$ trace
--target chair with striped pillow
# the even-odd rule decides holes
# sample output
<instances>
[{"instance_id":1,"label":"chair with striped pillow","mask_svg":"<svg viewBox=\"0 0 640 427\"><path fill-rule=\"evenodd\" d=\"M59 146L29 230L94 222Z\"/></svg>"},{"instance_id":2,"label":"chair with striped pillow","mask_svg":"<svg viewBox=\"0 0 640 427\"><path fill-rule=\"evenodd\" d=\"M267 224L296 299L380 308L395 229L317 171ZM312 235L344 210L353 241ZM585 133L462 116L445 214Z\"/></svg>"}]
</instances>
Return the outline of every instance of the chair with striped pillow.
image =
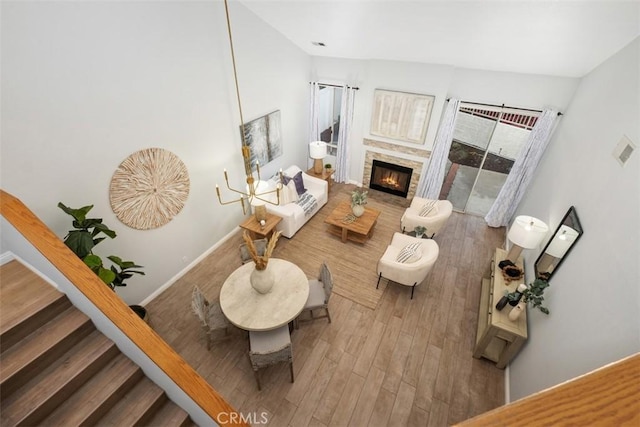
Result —
<instances>
[{"instance_id":1,"label":"chair with striped pillow","mask_svg":"<svg viewBox=\"0 0 640 427\"><path fill-rule=\"evenodd\" d=\"M434 265L439 255L439 246L434 240L417 238L397 232L394 235L390 244L377 264L378 282L376 287L378 288L381 279L385 278L389 280L412 288L411 295L412 300L415 287L423 282Z\"/></svg>"}]
</instances>

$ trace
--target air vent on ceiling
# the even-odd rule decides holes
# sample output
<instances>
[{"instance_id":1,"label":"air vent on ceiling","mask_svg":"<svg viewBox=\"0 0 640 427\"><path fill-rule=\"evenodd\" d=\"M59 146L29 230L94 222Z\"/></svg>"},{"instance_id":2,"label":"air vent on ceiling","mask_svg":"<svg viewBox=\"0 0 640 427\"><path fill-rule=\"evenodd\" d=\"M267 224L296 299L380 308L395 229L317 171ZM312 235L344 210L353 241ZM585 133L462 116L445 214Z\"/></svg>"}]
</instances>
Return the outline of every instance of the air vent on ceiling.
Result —
<instances>
[{"instance_id":1,"label":"air vent on ceiling","mask_svg":"<svg viewBox=\"0 0 640 427\"><path fill-rule=\"evenodd\" d=\"M620 164L622 166L624 166L630 157L632 153L635 149L635 145L625 134L623 136L613 152L613 155Z\"/></svg>"},{"instance_id":2,"label":"air vent on ceiling","mask_svg":"<svg viewBox=\"0 0 640 427\"><path fill-rule=\"evenodd\" d=\"M312 41L312 44L316 46L324 47L326 46L324 42L314 41Z\"/></svg>"}]
</instances>

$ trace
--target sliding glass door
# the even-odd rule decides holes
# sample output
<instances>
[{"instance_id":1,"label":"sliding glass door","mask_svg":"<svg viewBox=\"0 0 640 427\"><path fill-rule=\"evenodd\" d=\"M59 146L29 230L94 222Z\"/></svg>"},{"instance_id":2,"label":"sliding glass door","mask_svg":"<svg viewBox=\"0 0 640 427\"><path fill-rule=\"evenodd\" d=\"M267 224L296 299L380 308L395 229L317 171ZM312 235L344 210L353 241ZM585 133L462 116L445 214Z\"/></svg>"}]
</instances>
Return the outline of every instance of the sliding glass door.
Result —
<instances>
[{"instance_id":1,"label":"sliding glass door","mask_svg":"<svg viewBox=\"0 0 640 427\"><path fill-rule=\"evenodd\" d=\"M537 119L537 113L533 112L498 108L471 106L463 104L458 114L447 165L447 171L440 196L452 202L455 210L484 216L492 206L528 136Z\"/></svg>"}]
</instances>

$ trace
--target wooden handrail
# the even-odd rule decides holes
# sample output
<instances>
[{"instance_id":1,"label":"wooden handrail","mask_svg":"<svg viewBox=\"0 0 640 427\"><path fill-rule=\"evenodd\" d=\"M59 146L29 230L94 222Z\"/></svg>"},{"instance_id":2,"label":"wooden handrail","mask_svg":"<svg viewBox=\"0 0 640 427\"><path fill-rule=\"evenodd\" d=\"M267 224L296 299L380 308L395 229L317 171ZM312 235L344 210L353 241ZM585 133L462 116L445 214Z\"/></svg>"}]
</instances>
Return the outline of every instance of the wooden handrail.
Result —
<instances>
[{"instance_id":1,"label":"wooden handrail","mask_svg":"<svg viewBox=\"0 0 640 427\"><path fill-rule=\"evenodd\" d=\"M517 424L531 426L640 426L640 353L638 353L574 379L470 419L456 426L505 426Z\"/></svg>"},{"instance_id":2,"label":"wooden handrail","mask_svg":"<svg viewBox=\"0 0 640 427\"><path fill-rule=\"evenodd\" d=\"M83 294L131 340L205 412L219 424L247 425L239 414L178 354L152 329L141 319L112 291L32 212L18 199L0 189L0 213L10 223Z\"/></svg>"}]
</instances>

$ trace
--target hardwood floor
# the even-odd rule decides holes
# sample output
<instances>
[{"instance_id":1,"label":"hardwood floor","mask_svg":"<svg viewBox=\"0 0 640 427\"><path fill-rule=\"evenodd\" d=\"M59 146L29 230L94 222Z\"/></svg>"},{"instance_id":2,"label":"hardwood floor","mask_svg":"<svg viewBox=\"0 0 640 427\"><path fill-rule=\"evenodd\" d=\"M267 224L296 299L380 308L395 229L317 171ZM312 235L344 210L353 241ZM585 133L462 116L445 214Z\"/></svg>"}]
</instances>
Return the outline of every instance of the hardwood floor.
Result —
<instances>
[{"instance_id":1,"label":"hardwood floor","mask_svg":"<svg viewBox=\"0 0 640 427\"><path fill-rule=\"evenodd\" d=\"M264 412L271 426L447 426L504 404L504 372L489 361L471 357L475 339L481 276L487 274L493 250L504 243L504 229L489 229L482 218L454 213L435 239L440 247L439 259L426 281L415 289L414 300L409 299L411 288L391 283L381 283L382 297L374 310L334 292L329 303L332 324L325 319L304 323L292 333L295 381L291 384L287 365L283 364L261 371L263 391L258 391L247 356L248 344L245 333L238 330L233 339L214 346L208 351L197 320L190 310L191 289L197 284L210 299L217 296L224 280L240 263L238 248L242 238L238 232L147 306L151 315L150 325L239 411L259 418ZM350 242L344 243L324 231L323 221L336 200L346 196L353 186L334 184L329 203L291 239L281 238L274 255L297 263L310 278L316 276L321 260L327 261L336 280L364 282L376 287L375 265L394 231L399 231L399 220L404 208L381 199L370 201L385 208L371 240L362 245ZM230 206L229 215L236 214Z\"/></svg>"}]
</instances>

